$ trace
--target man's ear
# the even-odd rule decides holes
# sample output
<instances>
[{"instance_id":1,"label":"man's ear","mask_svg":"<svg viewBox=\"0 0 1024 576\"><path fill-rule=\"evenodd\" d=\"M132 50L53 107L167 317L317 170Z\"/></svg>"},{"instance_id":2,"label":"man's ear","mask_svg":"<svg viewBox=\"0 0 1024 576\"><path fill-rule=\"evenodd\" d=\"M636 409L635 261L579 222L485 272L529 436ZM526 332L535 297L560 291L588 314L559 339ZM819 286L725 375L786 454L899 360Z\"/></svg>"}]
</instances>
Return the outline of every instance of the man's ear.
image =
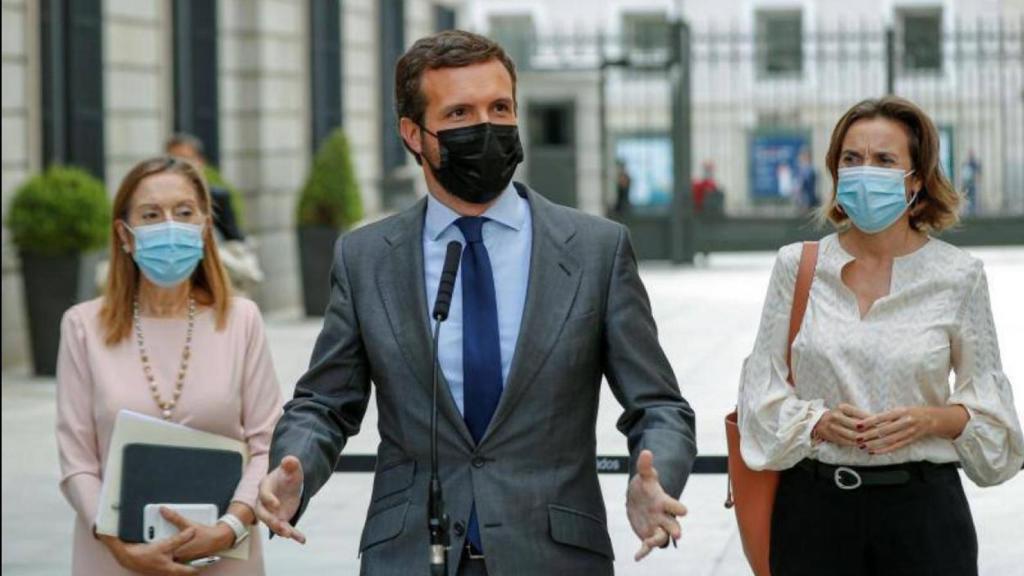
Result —
<instances>
[{"instance_id":1,"label":"man's ear","mask_svg":"<svg viewBox=\"0 0 1024 576\"><path fill-rule=\"evenodd\" d=\"M405 148L414 155L418 164L421 162L422 151L421 130L420 126L407 117L401 117L399 125L399 129Z\"/></svg>"}]
</instances>

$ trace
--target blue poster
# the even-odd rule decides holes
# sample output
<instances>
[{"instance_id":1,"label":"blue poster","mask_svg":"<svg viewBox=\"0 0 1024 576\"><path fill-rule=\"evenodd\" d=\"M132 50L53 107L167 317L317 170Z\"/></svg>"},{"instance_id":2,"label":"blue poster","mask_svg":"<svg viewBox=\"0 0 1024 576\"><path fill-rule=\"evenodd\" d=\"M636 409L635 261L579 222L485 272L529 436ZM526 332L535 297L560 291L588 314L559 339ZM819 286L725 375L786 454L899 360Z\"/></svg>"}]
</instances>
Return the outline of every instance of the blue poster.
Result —
<instances>
[{"instance_id":1,"label":"blue poster","mask_svg":"<svg viewBox=\"0 0 1024 576\"><path fill-rule=\"evenodd\" d=\"M621 137L616 140L615 151L616 159L621 162L630 182L628 194L630 205L636 207L651 207L666 206L670 204L672 197L673 175L672 144L669 136L650 135Z\"/></svg>"},{"instance_id":2,"label":"blue poster","mask_svg":"<svg viewBox=\"0 0 1024 576\"><path fill-rule=\"evenodd\" d=\"M801 151L809 146L808 138L801 134L756 134L752 136L750 156L751 194L757 199L792 198L796 195L799 184L797 180L798 158Z\"/></svg>"}]
</instances>

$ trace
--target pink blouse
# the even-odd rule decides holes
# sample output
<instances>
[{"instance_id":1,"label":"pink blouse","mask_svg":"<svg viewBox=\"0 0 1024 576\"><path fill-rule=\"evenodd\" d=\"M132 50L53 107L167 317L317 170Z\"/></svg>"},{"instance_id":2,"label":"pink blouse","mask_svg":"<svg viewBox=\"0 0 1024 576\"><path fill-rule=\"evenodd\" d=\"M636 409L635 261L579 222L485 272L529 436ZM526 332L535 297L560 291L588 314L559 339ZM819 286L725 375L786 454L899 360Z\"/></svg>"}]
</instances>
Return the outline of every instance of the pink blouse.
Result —
<instances>
[{"instance_id":1,"label":"pink blouse","mask_svg":"<svg viewBox=\"0 0 1024 576\"><path fill-rule=\"evenodd\" d=\"M150 393L134 335L112 347L106 345L99 315L103 299L97 299L71 307L64 315L57 369L57 436L62 475L59 487L76 512L72 565L72 574L129 574L116 561L104 544L92 536L91 528L95 520L110 438L118 410L127 409L160 418L160 411ZM172 416L173 422L247 442L251 457L232 499L255 508L259 481L267 473L269 447L274 427L281 412L282 400L259 310L252 301L236 297L232 301L225 329L217 332L213 310L201 307L196 316L189 364L180 398ZM144 339L161 397L171 398L185 340L187 319L141 318ZM246 561L224 559L202 573L214 575L264 573L259 531L253 529L250 558Z\"/></svg>"}]
</instances>

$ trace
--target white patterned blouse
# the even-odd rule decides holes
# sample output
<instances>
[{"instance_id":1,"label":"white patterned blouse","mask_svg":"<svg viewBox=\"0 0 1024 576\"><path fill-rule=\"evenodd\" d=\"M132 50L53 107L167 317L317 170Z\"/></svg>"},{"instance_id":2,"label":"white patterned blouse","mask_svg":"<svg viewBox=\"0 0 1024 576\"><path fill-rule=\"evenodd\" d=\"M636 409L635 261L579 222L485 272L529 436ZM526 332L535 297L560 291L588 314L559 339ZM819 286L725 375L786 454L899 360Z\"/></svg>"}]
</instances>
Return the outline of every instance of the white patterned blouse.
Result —
<instances>
[{"instance_id":1,"label":"white patterned blouse","mask_svg":"<svg viewBox=\"0 0 1024 576\"><path fill-rule=\"evenodd\" d=\"M890 294L876 301L862 319L855 294L841 281L841 270L854 258L841 247L836 233L823 238L806 314L792 350L795 389L787 384L786 350L790 309L802 245L794 244L781 248L774 267L753 352L744 362L739 391L739 421L743 459L753 469L787 470L805 457L835 465L873 466L918 461L941 463L959 461L972 481L981 486L998 484L1014 476L1024 462L1024 442L1009 380L1003 372L982 262L948 243L933 238L916 251L893 261ZM875 414L903 406L961 404L971 416L961 435L955 441L932 436L886 455L870 455L854 447L812 442L811 430L826 410L845 402Z\"/></svg>"}]
</instances>

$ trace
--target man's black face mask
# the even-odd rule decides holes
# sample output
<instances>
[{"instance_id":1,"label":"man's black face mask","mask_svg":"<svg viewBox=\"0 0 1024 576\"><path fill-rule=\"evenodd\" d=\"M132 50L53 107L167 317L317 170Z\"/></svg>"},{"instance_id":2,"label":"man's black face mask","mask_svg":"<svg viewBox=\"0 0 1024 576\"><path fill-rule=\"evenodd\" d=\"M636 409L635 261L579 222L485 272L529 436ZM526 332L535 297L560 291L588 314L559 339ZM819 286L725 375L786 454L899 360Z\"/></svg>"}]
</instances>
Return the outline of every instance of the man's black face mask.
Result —
<instances>
[{"instance_id":1,"label":"man's black face mask","mask_svg":"<svg viewBox=\"0 0 1024 576\"><path fill-rule=\"evenodd\" d=\"M486 204L497 198L508 185L517 166L524 158L517 125L481 123L475 125L445 130L433 133L421 125L421 129L437 139L440 155L440 166L435 166L427 159L431 169L438 180L450 194L466 202L477 204Z\"/></svg>"}]
</instances>

